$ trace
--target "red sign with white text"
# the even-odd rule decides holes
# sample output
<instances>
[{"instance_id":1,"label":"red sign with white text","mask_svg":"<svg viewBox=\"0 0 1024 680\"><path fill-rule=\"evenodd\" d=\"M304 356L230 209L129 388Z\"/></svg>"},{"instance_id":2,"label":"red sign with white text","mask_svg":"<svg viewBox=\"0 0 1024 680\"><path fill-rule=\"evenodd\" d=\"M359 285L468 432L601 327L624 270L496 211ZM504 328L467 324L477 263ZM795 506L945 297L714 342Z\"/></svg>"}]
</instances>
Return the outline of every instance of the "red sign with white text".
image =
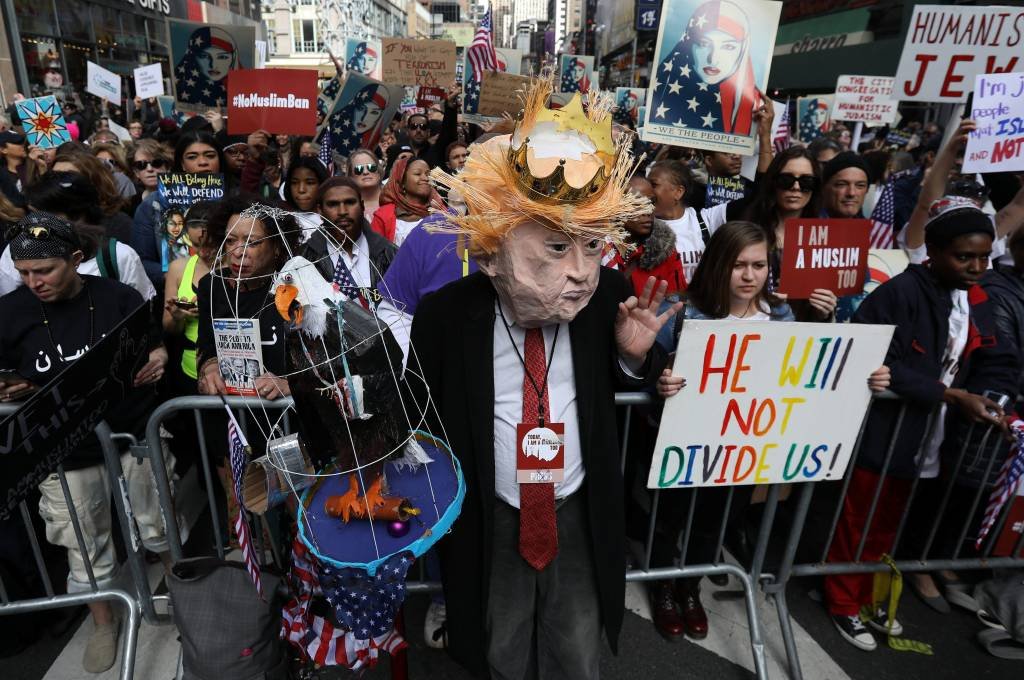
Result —
<instances>
[{"instance_id":1,"label":"red sign with white text","mask_svg":"<svg viewBox=\"0 0 1024 680\"><path fill-rule=\"evenodd\" d=\"M780 278L779 291L794 299L806 299L816 289L827 289L839 296L856 294L862 292L866 275L870 237L871 221L866 219L793 218L786 221Z\"/></svg>"},{"instance_id":2,"label":"red sign with white text","mask_svg":"<svg viewBox=\"0 0 1024 680\"><path fill-rule=\"evenodd\" d=\"M318 75L317 70L273 69L245 69L231 71L227 86L228 98L227 117L228 133L232 135L246 134L259 130L264 130L272 134L310 135L316 134L316 105L318 93L317 83Z\"/></svg>"}]
</instances>

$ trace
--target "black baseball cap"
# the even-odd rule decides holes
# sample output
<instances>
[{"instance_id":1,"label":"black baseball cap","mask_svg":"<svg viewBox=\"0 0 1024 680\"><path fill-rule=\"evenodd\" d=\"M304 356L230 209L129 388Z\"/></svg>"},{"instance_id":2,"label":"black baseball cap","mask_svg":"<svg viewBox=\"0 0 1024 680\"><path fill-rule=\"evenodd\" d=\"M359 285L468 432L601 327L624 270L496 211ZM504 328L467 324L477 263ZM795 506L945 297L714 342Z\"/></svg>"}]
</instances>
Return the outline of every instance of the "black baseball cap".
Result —
<instances>
[{"instance_id":1,"label":"black baseball cap","mask_svg":"<svg viewBox=\"0 0 1024 680\"><path fill-rule=\"evenodd\" d=\"M8 144L14 144L23 145L27 142L25 136L16 130L11 129L0 133L0 146Z\"/></svg>"}]
</instances>

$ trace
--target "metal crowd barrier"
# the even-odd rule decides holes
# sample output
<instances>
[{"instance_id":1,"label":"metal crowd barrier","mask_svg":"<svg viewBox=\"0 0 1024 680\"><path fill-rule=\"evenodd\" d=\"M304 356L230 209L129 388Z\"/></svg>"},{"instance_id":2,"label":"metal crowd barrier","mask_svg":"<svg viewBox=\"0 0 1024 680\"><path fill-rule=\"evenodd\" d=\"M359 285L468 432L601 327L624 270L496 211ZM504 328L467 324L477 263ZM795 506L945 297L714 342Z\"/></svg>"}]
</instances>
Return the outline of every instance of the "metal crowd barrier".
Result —
<instances>
[{"instance_id":1,"label":"metal crowd barrier","mask_svg":"<svg viewBox=\"0 0 1024 680\"><path fill-rule=\"evenodd\" d=\"M7 588L0 577L0 615L14 615L89 604L103 601L123 604L127 615L122 621L122 633L119 676L121 680L133 680L139 627L142 614L157 620L146 577L144 560L140 551L134 550L132 536L137 530L133 522L129 521L125 500L127 496L122 469L119 454L114 441L125 435L114 435L104 421L96 427L96 433L101 443L112 496L115 500L117 523L124 539L130 571L137 593L131 593L119 588L99 588L97 583L80 521L73 500L63 467L59 466L55 472L58 476L89 582L90 592L73 594L57 594L50 578L28 504L23 500L19 505L20 517L30 546L38 576L46 596L17 601L10 600ZM19 404L1 404L0 418L17 410Z\"/></svg>"}]
</instances>

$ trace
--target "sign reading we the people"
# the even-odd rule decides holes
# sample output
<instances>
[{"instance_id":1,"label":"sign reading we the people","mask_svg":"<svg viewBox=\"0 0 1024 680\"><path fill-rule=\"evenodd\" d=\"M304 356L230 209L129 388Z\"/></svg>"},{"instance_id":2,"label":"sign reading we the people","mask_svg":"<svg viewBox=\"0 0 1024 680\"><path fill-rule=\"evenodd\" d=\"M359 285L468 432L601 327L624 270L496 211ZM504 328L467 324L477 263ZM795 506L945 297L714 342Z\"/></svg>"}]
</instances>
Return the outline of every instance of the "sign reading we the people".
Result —
<instances>
[{"instance_id":1,"label":"sign reading we the people","mask_svg":"<svg viewBox=\"0 0 1024 680\"><path fill-rule=\"evenodd\" d=\"M318 93L318 72L314 70L276 69L240 69L232 72L227 85L228 133L234 135L246 134L259 130L266 130L275 134L312 135L316 133L316 104Z\"/></svg>"},{"instance_id":2,"label":"sign reading we the people","mask_svg":"<svg viewBox=\"0 0 1024 680\"><path fill-rule=\"evenodd\" d=\"M970 7L942 5L915 5L896 74L895 98L904 101L944 102L952 103L965 101L976 76L983 73L1011 72L1017 69L1020 58L1024 56L1024 8L994 5Z\"/></svg>"},{"instance_id":3,"label":"sign reading we the people","mask_svg":"<svg viewBox=\"0 0 1024 680\"><path fill-rule=\"evenodd\" d=\"M401 38L385 38L383 42L383 82L390 84L412 85L424 87L439 87L446 88L454 84L456 76L456 47L454 42L439 40L424 40Z\"/></svg>"},{"instance_id":4,"label":"sign reading we the people","mask_svg":"<svg viewBox=\"0 0 1024 680\"><path fill-rule=\"evenodd\" d=\"M1024 170L1024 73L1009 73L1005 74L982 74L977 76L969 115L979 126L969 135L964 156L963 171L972 173L985 172L1014 172Z\"/></svg>"},{"instance_id":5,"label":"sign reading we the people","mask_svg":"<svg viewBox=\"0 0 1024 680\"><path fill-rule=\"evenodd\" d=\"M754 153L757 128L755 114L765 102L761 94L766 91L782 3L763 0L664 0L646 104L646 117L641 138L646 141L748 155Z\"/></svg>"},{"instance_id":6,"label":"sign reading we the people","mask_svg":"<svg viewBox=\"0 0 1024 680\"><path fill-rule=\"evenodd\" d=\"M850 459L861 423L871 398L866 379L882 364L895 327L887 325L688 320L683 324L672 373L688 380L680 392L666 401L648 480L648 488L680 488L816 481L841 479Z\"/></svg>"},{"instance_id":7,"label":"sign reading we the people","mask_svg":"<svg viewBox=\"0 0 1024 680\"><path fill-rule=\"evenodd\" d=\"M895 79L890 77L846 75L840 75L837 81L831 116L832 120L852 122L862 122L872 125L880 125L894 122L897 114L898 101L892 97Z\"/></svg>"},{"instance_id":8,"label":"sign reading we the people","mask_svg":"<svg viewBox=\"0 0 1024 680\"><path fill-rule=\"evenodd\" d=\"M839 296L861 293L865 281L870 243L871 221L866 219L834 219L794 218L785 221L785 247L782 254L779 291L794 299L806 299L816 289L829 289Z\"/></svg>"}]
</instances>

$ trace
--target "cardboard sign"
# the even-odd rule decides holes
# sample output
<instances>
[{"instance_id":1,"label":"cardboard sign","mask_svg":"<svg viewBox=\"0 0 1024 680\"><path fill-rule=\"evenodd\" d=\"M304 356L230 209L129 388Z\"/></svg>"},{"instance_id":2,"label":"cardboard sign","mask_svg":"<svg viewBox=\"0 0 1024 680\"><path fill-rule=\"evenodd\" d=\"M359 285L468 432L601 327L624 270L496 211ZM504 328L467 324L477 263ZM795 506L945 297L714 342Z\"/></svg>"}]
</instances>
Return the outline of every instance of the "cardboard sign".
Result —
<instances>
[{"instance_id":1,"label":"cardboard sign","mask_svg":"<svg viewBox=\"0 0 1024 680\"><path fill-rule=\"evenodd\" d=\"M121 105L121 78L116 74L88 60L87 65L87 83L86 88L87 92L117 105Z\"/></svg>"},{"instance_id":2,"label":"cardboard sign","mask_svg":"<svg viewBox=\"0 0 1024 680\"><path fill-rule=\"evenodd\" d=\"M809 97L802 97L797 99L797 139L806 144L827 134L831 123L830 115L832 107L833 95L820 95Z\"/></svg>"},{"instance_id":3,"label":"cardboard sign","mask_svg":"<svg viewBox=\"0 0 1024 680\"><path fill-rule=\"evenodd\" d=\"M12 414L0 421L0 450L4 463L4 473L0 478L0 519L6 519L29 494L89 437L100 420L130 396L133 377L147 350L150 312L149 304L143 304L102 338L80 358L69 365Z\"/></svg>"},{"instance_id":4,"label":"cardboard sign","mask_svg":"<svg viewBox=\"0 0 1024 680\"><path fill-rule=\"evenodd\" d=\"M867 383L868 376L883 363L895 327L886 325L687 320L682 327L672 373L687 379L687 386L666 401L648 480L648 488L679 488L835 480L843 477L871 396Z\"/></svg>"},{"instance_id":5,"label":"cardboard sign","mask_svg":"<svg viewBox=\"0 0 1024 680\"><path fill-rule=\"evenodd\" d=\"M157 63L151 64L135 68L133 72L135 87L135 95L142 99L147 99L164 95L165 91L161 65L158 61Z\"/></svg>"},{"instance_id":6,"label":"cardboard sign","mask_svg":"<svg viewBox=\"0 0 1024 680\"><path fill-rule=\"evenodd\" d=\"M1019 58L1024 57L1024 8L991 5L974 7L940 5L915 5L896 74L895 98L902 101L946 102L952 103L965 101L976 76L983 73L1010 72L1018 69Z\"/></svg>"},{"instance_id":7,"label":"cardboard sign","mask_svg":"<svg viewBox=\"0 0 1024 680\"><path fill-rule=\"evenodd\" d=\"M1019 171L1024 169L1024 73L1007 73L1009 74L977 75L970 116L979 127L969 135L964 156L963 171L968 173Z\"/></svg>"},{"instance_id":8,"label":"cardboard sign","mask_svg":"<svg viewBox=\"0 0 1024 680\"><path fill-rule=\"evenodd\" d=\"M316 134L316 105L318 93L318 74L316 70L276 69L235 70L228 81L228 132L232 135L246 134L258 130L266 130L273 134L312 135Z\"/></svg>"},{"instance_id":9,"label":"cardboard sign","mask_svg":"<svg viewBox=\"0 0 1024 680\"><path fill-rule=\"evenodd\" d=\"M446 88L455 82L456 47L454 42L438 40L423 40L399 38L385 38L383 42L383 79L384 83Z\"/></svg>"},{"instance_id":10,"label":"cardboard sign","mask_svg":"<svg viewBox=\"0 0 1024 680\"><path fill-rule=\"evenodd\" d=\"M829 289L838 296L860 293L864 286L870 242L871 221L866 219L832 219L794 218L785 221L785 247L782 252L779 291L795 299L806 299L814 289Z\"/></svg>"},{"instance_id":11,"label":"cardboard sign","mask_svg":"<svg viewBox=\"0 0 1024 680\"><path fill-rule=\"evenodd\" d=\"M747 155L754 153L756 140L754 113L762 104L758 91L766 92L782 3L762 0L747 0L743 2L692 0L664 0L651 74L642 140Z\"/></svg>"},{"instance_id":12,"label":"cardboard sign","mask_svg":"<svg viewBox=\"0 0 1024 680\"><path fill-rule=\"evenodd\" d=\"M482 83L478 113L482 116L501 118L506 113L514 117L523 107L521 96L522 91L529 87L530 77L497 72L485 72Z\"/></svg>"},{"instance_id":13,"label":"cardboard sign","mask_svg":"<svg viewBox=\"0 0 1024 680\"><path fill-rule=\"evenodd\" d=\"M163 173L158 176L158 191L168 205L177 205L187 208L197 201L204 200L215 201L224 197L224 178L223 174L205 173Z\"/></svg>"},{"instance_id":14,"label":"cardboard sign","mask_svg":"<svg viewBox=\"0 0 1024 680\"><path fill-rule=\"evenodd\" d=\"M16 102L16 109L29 145L45 149L57 147L71 139L60 105L54 96L46 96Z\"/></svg>"},{"instance_id":15,"label":"cardboard sign","mask_svg":"<svg viewBox=\"0 0 1024 680\"><path fill-rule=\"evenodd\" d=\"M896 119L898 102L892 96L895 79L885 77L844 75L838 77L831 115L832 120L855 122L863 122L870 125L880 125L893 123Z\"/></svg>"},{"instance_id":16,"label":"cardboard sign","mask_svg":"<svg viewBox=\"0 0 1024 680\"><path fill-rule=\"evenodd\" d=\"M203 112L212 108L223 110L227 105L227 76L236 70L253 68L255 62L255 27L224 24L207 24L173 20L168 20L171 62L173 69L171 75L177 107L180 111Z\"/></svg>"}]
</instances>

